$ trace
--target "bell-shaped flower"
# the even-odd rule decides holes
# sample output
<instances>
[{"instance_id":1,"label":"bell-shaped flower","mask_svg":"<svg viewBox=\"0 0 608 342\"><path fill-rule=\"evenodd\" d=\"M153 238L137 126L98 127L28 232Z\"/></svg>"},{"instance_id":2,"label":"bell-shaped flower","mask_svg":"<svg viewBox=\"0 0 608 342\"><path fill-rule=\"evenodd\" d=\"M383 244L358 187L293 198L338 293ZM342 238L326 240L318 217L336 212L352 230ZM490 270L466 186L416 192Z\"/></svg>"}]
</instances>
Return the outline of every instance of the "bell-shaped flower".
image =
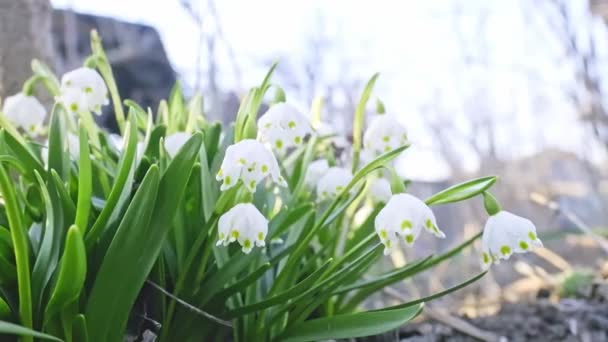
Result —
<instances>
[{"instance_id":1,"label":"bell-shaped flower","mask_svg":"<svg viewBox=\"0 0 608 342\"><path fill-rule=\"evenodd\" d=\"M268 221L252 203L241 203L236 205L221 216L218 223L218 237L217 246L222 245L226 246L231 243L237 241L242 247L242 251L247 254L250 253L254 246L265 247L265 240L268 230Z\"/></svg>"},{"instance_id":2,"label":"bell-shaped flower","mask_svg":"<svg viewBox=\"0 0 608 342\"><path fill-rule=\"evenodd\" d=\"M387 114L382 114L375 117L366 131L363 140L365 149L375 156L379 155L405 145L408 141L405 127L399 122L395 116Z\"/></svg>"},{"instance_id":3,"label":"bell-shaped flower","mask_svg":"<svg viewBox=\"0 0 608 342\"><path fill-rule=\"evenodd\" d=\"M490 216L486 223L483 233L482 240L482 267L485 269L489 268L492 263L499 263L501 259L508 259L514 253L525 253L537 247L542 247L543 245L540 239L538 238L534 224L529 220L506 211L502 210L494 215Z\"/></svg>"},{"instance_id":4,"label":"bell-shaped flower","mask_svg":"<svg viewBox=\"0 0 608 342\"><path fill-rule=\"evenodd\" d=\"M403 241L408 245L412 245L418 237L420 233L423 229L440 238L445 238L445 234L437 227L436 221L432 210L421 200L409 194L400 193L392 196L384 207L378 214L375 219L375 230L385 247L384 254L388 255L393 248L397 245L399 240Z\"/></svg>"},{"instance_id":5,"label":"bell-shaped flower","mask_svg":"<svg viewBox=\"0 0 608 342\"><path fill-rule=\"evenodd\" d=\"M352 175L350 171L344 168L338 167L330 167L325 173L318 181L316 190L317 196L321 199L326 199L334 197L338 195L349 183L352 179Z\"/></svg>"},{"instance_id":6,"label":"bell-shaped flower","mask_svg":"<svg viewBox=\"0 0 608 342\"><path fill-rule=\"evenodd\" d=\"M306 171L305 180L305 185L313 190L317 183L328 170L329 166L327 159L319 159L310 163Z\"/></svg>"},{"instance_id":7,"label":"bell-shaped flower","mask_svg":"<svg viewBox=\"0 0 608 342\"><path fill-rule=\"evenodd\" d=\"M65 107L72 112L76 113L80 111L89 111L101 115L101 106L109 104L108 95L108 90L103 79L98 72L91 68L81 67L63 75L61 82L60 96L58 97L58 101L64 104Z\"/></svg>"},{"instance_id":8,"label":"bell-shaped flower","mask_svg":"<svg viewBox=\"0 0 608 342\"><path fill-rule=\"evenodd\" d=\"M266 113L261 116L258 121L258 139L263 142L269 144L277 151L281 153L292 147L296 147L302 145L306 136L312 133L312 129L307 117L302 114L292 106L285 103L278 103L271 106Z\"/></svg>"},{"instance_id":9,"label":"bell-shaped flower","mask_svg":"<svg viewBox=\"0 0 608 342\"><path fill-rule=\"evenodd\" d=\"M391 184L387 179L383 178L378 178L373 180L370 184L369 188L368 193L372 200L372 201L376 202L387 203L390 199L392 195Z\"/></svg>"},{"instance_id":10,"label":"bell-shaped flower","mask_svg":"<svg viewBox=\"0 0 608 342\"><path fill-rule=\"evenodd\" d=\"M164 145L165 149L171 158L174 158L183 145L189 140L192 135L188 133L182 132L179 132L166 136L164 140Z\"/></svg>"},{"instance_id":11,"label":"bell-shaped flower","mask_svg":"<svg viewBox=\"0 0 608 342\"><path fill-rule=\"evenodd\" d=\"M252 139L246 139L227 147L224 159L216 176L216 180L223 182L220 188L221 192L235 186L240 179L250 192L254 192L258 183L267 177L269 177L276 183L281 186L286 186L287 184L281 175L277 160L272 152L260 142Z\"/></svg>"},{"instance_id":12,"label":"bell-shaped flower","mask_svg":"<svg viewBox=\"0 0 608 342\"><path fill-rule=\"evenodd\" d=\"M26 95L23 93L19 93L12 96L7 97L4 102L2 111L6 117L14 126L22 129L30 133L34 133L41 127L46 116L46 111L42 104L34 97Z\"/></svg>"}]
</instances>

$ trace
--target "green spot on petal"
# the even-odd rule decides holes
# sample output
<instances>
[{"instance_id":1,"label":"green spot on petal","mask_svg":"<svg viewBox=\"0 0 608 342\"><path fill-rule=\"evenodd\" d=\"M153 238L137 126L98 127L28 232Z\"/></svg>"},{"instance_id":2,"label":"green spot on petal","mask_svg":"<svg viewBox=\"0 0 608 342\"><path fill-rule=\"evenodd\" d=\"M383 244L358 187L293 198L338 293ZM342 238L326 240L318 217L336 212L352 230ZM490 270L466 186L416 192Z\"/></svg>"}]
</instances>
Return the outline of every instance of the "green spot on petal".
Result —
<instances>
[{"instance_id":1,"label":"green spot on petal","mask_svg":"<svg viewBox=\"0 0 608 342\"><path fill-rule=\"evenodd\" d=\"M490 262L490 258L488 254L484 252L482 256L483 260L484 265L485 264L488 264Z\"/></svg>"},{"instance_id":2,"label":"green spot on petal","mask_svg":"<svg viewBox=\"0 0 608 342\"><path fill-rule=\"evenodd\" d=\"M282 140L276 140L275 144L278 149L281 149L283 147L283 143Z\"/></svg>"},{"instance_id":3,"label":"green spot on petal","mask_svg":"<svg viewBox=\"0 0 608 342\"><path fill-rule=\"evenodd\" d=\"M261 167L261 171L264 173L268 172L268 166L266 165L262 165Z\"/></svg>"},{"instance_id":4,"label":"green spot on petal","mask_svg":"<svg viewBox=\"0 0 608 342\"><path fill-rule=\"evenodd\" d=\"M264 234L261 232L259 232L257 236L260 241L264 240Z\"/></svg>"},{"instance_id":5,"label":"green spot on petal","mask_svg":"<svg viewBox=\"0 0 608 342\"><path fill-rule=\"evenodd\" d=\"M248 249L252 247L252 244L250 240L248 239L243 242L243 248L244 246L247 250Z\"/></svg>"},{"instance_id":6,"label":"green spot on petal","mask_svg":"<svg viewBox=\"0 0 608 342\"><path fill-rule=\"evenodd\" d=\"M387 239L388 235L387 231L385 230L381 230L380 233L380 237L383 239Z\"/></svg>"},{"instance_id":7,"label":"green spot on petal","mask_svg":"<svg viewBox=\"0 0 608 342\"><path fill-rule=\"evenodd\" d=\"M502 247L501 245L500 251L503 256L507 256L507 255L511 254L511 248L508 246L507 245L503 245Z\"/></svg>"},{"instance_id":8,"label":"green spot on petal","mask_svg":"<svg viewBox=\"0 0 608 342\"><path fill-rule=\"evenodd\" d=\"M231 177L229 176L228 176L224 179L224 183L227 185L230 185L231 181Z\"/></svg>"},{"instance_id":9,"label":"green spot on petal","mask_svg":"<svg viewBox=\"0 0 608 342\"><path fill-rule=\"evenodd\" d=\"M520 248L524 250L527 250L529 247L528 243L524 241L520 241L519 244Z\"/></svg>"},{"instance_id":10,"label":"green spot on petal","mask_svg":"<svg viewBox=\"0 0 608 342\"><path fill-rule=\"evenodd\" d=\"M288 124L289 128L293 129L294 128L296 127L296 123L294 121L290 121Z\"/></svg>"},{"instance_id":11,"label":"green spot on petal","mask_svg":"<svg viewBox=\"0 0 608 342\"><path fill-rule=\"evenodd\" d=\"M403 230L407 229L411 229L413 227L412 222L408 220L403 220L405 221L402 221L401 225L401 229Z\"/></svg>"},{"instance_id":12,"label":"green spot on petal","mask_svg":"<svg viewBox=\"0 0 608 342\"><path fill-rule=\"evenodd\" d=\"M536 240L537 238L536 234L535 233L531 231L531 232L528 233L528 237L532 240Z\"/></svg>"},{"instance_id":13,"label":"green spot on petal","mask_svg":"<svg viewBox=\"0 0 608 342\"><path fill-rule=\"evenodd\" d=\"M405 238L406 242L410 244L414 242L414 236L410 234L406 235Z\"/></svg>"}]
</instances>

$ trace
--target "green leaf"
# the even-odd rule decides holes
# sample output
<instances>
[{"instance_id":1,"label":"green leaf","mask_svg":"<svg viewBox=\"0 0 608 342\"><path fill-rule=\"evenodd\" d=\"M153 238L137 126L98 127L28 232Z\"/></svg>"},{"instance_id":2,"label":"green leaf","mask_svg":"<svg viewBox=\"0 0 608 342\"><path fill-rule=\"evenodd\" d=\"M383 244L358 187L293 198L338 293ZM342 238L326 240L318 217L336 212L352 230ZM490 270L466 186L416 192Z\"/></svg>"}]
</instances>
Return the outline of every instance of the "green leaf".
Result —
<instances>
[{"instance_id":1,"label":"green leaf","mask_svg":"<svg viewBox=\"0 0 608 342\"><path fill-rule=\"evenodd\" d=\"M269 223L269 239L271 240L280 236L303 217L310 213L312 213L314 209L314 204L310 202L306 202L290 210L282 210L274 217L273 217Z\"/></svg>"},{"instance_id":2,"label":"green leaf","mask_svg":"<svg viewBox=\"0 0 608 342\"><path fill-rule=\"evenodd\" d=\"M425 203L429 205L434 205L443 204L461 201L471 198L487 190L496 182L497 178L494 176L490 176L486 177L483 177L471 180L455 185L432 196L425 200Z\"/></svg>"},{"instance_id":3,"label":"green leaf","mask_svg":"<svg viewBox=\"0 0 608 342\"><path fill-rule=\"evenodd\" d=\"M86 324L86 320L85 315L79 314L74 317L72 324L72 340L76 342L88 342L89 339Z\"/></svg>"},{"instance_id":4,"label":"green leaf","mask_svg":"<svg viewBox=\"0 0 608 342\"><path fill-rule=\"evenodd\" d=\"M35 337L48 340L63 342L63 340L53 336L35 331L26 327L12 323L4 321L0 321L0 334L18 335L19 336ZM31 341L31 337L29 340Z\"/></svg>"},{"instance_id":5,"label":"green leaf","mask_svg":"<svg viewBox=\"0 0 608 342\"><path fill-rule=\"evenodd\" d=\"M2 130L2 134L3 140L10 149L12 150L14 157L18 159L25 170L24 176L30 180L35 180L34 171L38 171L41 175L45 173L44 167L36 156L27 145L22 145L17 138L5 130Z\"/></svg>"},{"instance_id":6,"label":"green leaf","mask_svg":"<svg viewBox=\"0 0 608 342\"><path fill-rule=\"evenodd\" d=\"M124 299L130 301L130 297L136 295L142 285L131 282L134 277L140 278L144 271L139 266L145 261L140 259L140 255L147 247L144 242L150 222L157 197L160 179L158 167L153 165L149 170L127 210L105 255L94 282L86 307L87 329L92 335L102 340L107 340L111 330L120 328L110 324L117 314L127 316L132 303L123 303ZM115 279L121 279L120 283Z\"/></svg>"},{"instance_id":7,"label":"green leaf","mask_svg":"<svg viewBox=\"0 0 608 342\"><path fill-rule=\"evenodd\" d=\"M52 317L60 312L62 308L76 300L79 297L84 285L87 269L87 259L86 252L82 236L78 227L73 225L69 228L66 239L65 246L58 273L57 280L45 312L45 321L49 321Z\"/></svg>"},{"instance_id":8,"label":"green leaf","mask_svg":"<svg viewBox=\"0 0 608 342\"><path fill-rule=\"evenodd\" d=\"M184 108L184 101L182 93L181 85L178 80L174 85L170 93L169 102L168 101L169 109L169 132L171 133L183 128L182 126L186 118L186 112Z\"/></svg>"},{"instance_id":9,"label":"green leaf","mask_svg":"<svg viewBox=\"0 0 608 342\"><path fill-rule=\"evenodd\" d=\"M329 265L332 261L332 259L328 259L323 265L319 267L310 275L289 289L264 300L259 302L237 308L227 313L225 317L232 318L238 317L253 312L259 311L277 305L286 303L289 300L301 294L305 291L310 289L313 284L321 277Z\"/></svg>"},{"instance_id":10,"label":"green leaf","mask_svg":"<svg viewBox=\"0 0 608 342\"><path fill-rule=\"evenodd\" d=\"M366 105L371 95L372 90L379 75L380 74L376 73L371 78L366 85L364 89L354 115L353 128L353 161L352 172L354 173L358 168L359 161L360 151L362 147L362 139Z\"/></svg>"},{"instance_id":11,"label":"green leaf","mask_svg":"<svg viewBox=\"0 0 608 342\"><path fill-rule=\"evenodd\" d=\"M51 182L48 189L44 183L41 176L36 173L36 176L43 200L45 204L45 216L44 233L40 247L32 271L32 293L34 312L37 315L40 311L45 290L57 266L64 232L63 221L61 212L62 208L60 201L56 200L55 183Z\"/></svg>"},{"instance_id":12,"label":"green leaf","mask_svg":"<svg viewBox=\"0 0 608 342\"><path fill-rule=\"evenodd\" d=\"M10 306L8 304L4 299L0 297L0 319L6 319L10 318L12 313L11 310Z\"/></svg>"},{"instance_id":13,"label":"green leaf","mask_svg":"<svg viewBox=\"0 0 608 342\"><path fill-rule=\"evenodd\" d=\"M381 334L398 328L418 315L422 309L422 304L401 309L390 310L378 312L367 312L332 316L302 322L295 325L279 338L280 341L287 342L294 342L317 341L335 339L345 339L369 336Z\"/></svg>"},{"instance_id":14,"label":"green leaf","mask_svg":"<svg viewBox=\"0 0 608 342\"><path fill-rule=\"evenodd\" d=\"M69 174L69 167L66 150L67 147L64 144L67 134L66 129L62 115L63 110L61 105L55 105L51 114L49 130L48 147L48 163L47 167L49 172L54 169L59 175L62 180L67 181Z\"/></svg>"},{"instance_id":15,"label":"green leaf","mask_svg":"<svg viewBox=\"0 0 608 342\"><path fill-rule=\"evenodd\" d=\"M85 237L85 242L88 251L91 249L105 230L116 212L120 211L119 203L124 201L131 192L131 184L133 179L135 156L137 145L137 129L134 116L129 116L129 121L127 125L126 137L127 145L124 153L119 163L119 169L118 174L111 189L110 194L99 216Z\"/></svg>"},{"instance_id":16,"label":"green leaf","mask_svg":"<svg viewBox=\"0 0 608 342\"><path fill-rule=\"evenodd\" d=\"M228 283L249 265L252 258L253 258L260 252L254 250L249 256L237 251L238 255L234 255L214 273L209 276L200 286L204 291L198 301L199 306L203 306L219 292L223 290L224 286Z\"/></svg>"},{"instance_id":17,"label":"green leaf","mask_svg":"<svg viewBox=\"0 0 608 342\"><path fill-rule=\"evenodd\" d=\"M86 313L89 335L102 340L117 341L122 339L124 331L130 311L145 280L157 259L179 205L183 198L191 171L197 159L202 143L202 136L197 132L184 145L172 161L158 183L158 169L154 166L150 168L128 209L109 248L101 266L88 302Z\"/></svg>"},{"instance_id":18,"label":"green leaf","mask_svg":"<svg viewBox=\"0 0 608 342\"><path fill-rule=\"evenodd\" d=\"M20 206L16 196L12 181L5 170L4 165L0 164L0 191L2 195L10 229L14 250L17 269L19 304L19 316L22 323L27 327L33 327L32 314L32 303L30 277L29 254L29 247L26 227L24 226L22 214ZM28 337L25 341L32 341Z\"/></svg>"},{"instance_id":19,"label":"green leaf","mask_svg":"<svg viewBox=\"0 0 608 342\"><path fill-rule=\"evenodd\" d=\"M373 289L366 294L365 297L369 296L372 293L378 288L382 288L386 286L406 278L410 275L416 272L417 268L422 266L433 257L431 256L428 257L413 263L410 263L400 268L369 280L362 281L351 285L341 287L332 293L335 294L339 294L348 292L359 289Z\"/></svg>"},{"instance_id":20,"label":"green leaf","mask_svg":"<svg viewBox=\"0 0 608 342\"><path fill-rule=\"evenodd\" d=\"M406 308L410 307L439 298L465 287L473 283L483 277L488 271L485 271L469 279L464 282L440 292L421 298L408 302L394 306L386 308L375 310L377 312L389 312L393 310Z\"/></svg>"}]
</instances>

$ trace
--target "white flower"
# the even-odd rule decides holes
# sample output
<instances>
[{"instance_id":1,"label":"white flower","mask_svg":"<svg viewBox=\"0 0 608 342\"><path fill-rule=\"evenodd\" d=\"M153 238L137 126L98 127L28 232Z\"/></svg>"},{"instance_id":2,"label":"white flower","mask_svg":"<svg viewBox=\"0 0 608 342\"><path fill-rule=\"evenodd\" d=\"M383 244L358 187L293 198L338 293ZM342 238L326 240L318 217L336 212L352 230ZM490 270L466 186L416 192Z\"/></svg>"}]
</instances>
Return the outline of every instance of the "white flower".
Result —
<instances>
[{"instance_id":1,"label":"white flower","mask_svg":"<svg viewBox=\"0 0 608 342\"><path fill-rule=\"evenodd\" d=\"M252 203L241 203L236 205L220 217L218 224L218 240L216 245L222 245L226 246L232 242L237 241L241 244L243 253L250 253L254 245L260 247L264 247L268 228L268 221L258 210Z\"/></svg>"},{"instance_id":2,"label":"white flower","mask_svg":"<svg viewBox=\"0 0 608 342\"><path fill-rule=\"evenodd\" d=\"M384 178L379 178L372 181L369 188L369 194L374 202L381 202L385 203L388 202L392 195L391 185L389 181Z\"/></svg>"},{"instance_id":3,"label":"white flower","mask_svg":"<svg viewBox=\"0 0 608 342\"><path fill-rule=\"evenodd\" d=\"M164 141L164 145L165 149L171 158L174 158L175 156L182 147L190 138L192 134L182 132L178 132L165 137Z\"/></svg>"},{"instance_id":4,"label":"white flower","mask_svg":"<svg viewBox=\"0 0 608 342\"><path fill-rule=\"evenodd\" d=\"M486 223L483 233L482 240L482 266L485 270L493 263L499 263L501 259L508 259L514 253L523 253L529 251L534 248L543 246L542 242L537 236L536 229L533 223L529 220L511 213L503 210L494 215L490 216Z\"/></svg>"},{"instance_id":5,"label":"white flower","mask_svg":"<svg viewBox=\"0 0 608 342\"><path fill-rule=\"evenodd\" d=\"M46 115L46 111L42 104L33 96L28 96L22 93L18 93L5 99L2 110L8 120L16 126L21 128L28 132L33 133L41 127Z\"/></svg>"},{"instance_id":6,"label":"white flower","mask_svg":"<svg viewBox=\"0 0 608 342\"><path fill-rule=\"evenodd\" d=\"M397 244L399 240L403 240L407 245L412 245L415 241L423 228L437 237L441 238L445 238L445 234L438 229L434 215L431 209L421 200L411 195L402 193L394 195L390 198L386 205L378 214L375 219L375 230L385 247L384 252L385 255L389 254L391 250Z\"/></svg>"},{"instance_id":7,"label":"white flower","mask_svg":"<svg viewBox=\"0 0 608 342\"><path fill-rule=\"evenodd\" d=\"M117 151L122 153L123 151L124 146L125 142L123 137L117 134L111 133L113 134L109 134L108 139L110 143L116 150ZM145 146L143 141L142 143L141 141L137 143L136 152L136 163L139 163L141 160L145 151L144 150Z\"/></svg>"},{"instance_id":8,"label":"white flower","mask_svg":"<svg viewBox=\"0 0 608 342\"><path fill-rule=\"evenodd\" d=\"M312 129L307 118L292 106L285 103L277 103L269 108L267 112L258 119L258 136L259 140L265 143L269 143L275 150L282 152L291 147L295 147L301 145L307 135L311 134Z\"/></svg>"},{"instance_id":9,"label":"white flower","mask_svg":"<svg viewBox=\"0 0 608 342\"><path fill-rule=\"evenodd\" d=\"M245 139L227 148L222 164L216 176L216 180L223 182L220 188L221 192L235 186L240 179L250 192L254 192L258 183L268 176L276 183L281 186L287 186L286 182L280 174L280 170L276 159L272 152L260 142L252 139Z\"/></svg>"},{"instance_id":10,"label":"white flower","mask_svg":"<svg viewBox=\"0 0 608 342\"><path fill-rule=\"evenodd\" d=\"M329 167L328 161L325 159L321 159L313 161L309 164L306 173L305 178L305 182L306 186L310 188L314 188L317 183L322 176L328 171Z\"/></svg>"},{"instance_id":11,"label":"white flower","mask_svg":"<svg viewBox=\"0 0 608 342\"><path fill-rule=\"evenodd\" d=\"M364 147L372 153L372 154L377 155L393 150L406 144L407 142L407 136L405 127L398 121L396 117L388 114L384 114L382 115L377 115L372 121L369 127L364 134Z\"/></svg>"},{"instance_id":12,"label":"white flower","mask_svg":"<svg viewBox=\"0 0 608 342\"><path fill-rule=\"evenodd\" d=\"M333 126L328 123L324 122L319 122L314 126L317 135L322 137L327 136L333 136L327 139L338 148L345 148L349 146L349 143L346 138L342 135L338 134L337 130Z\"/></svg>"},{"instance_id":13,"label":"white flower","mask_svg":"<svg viewBox=\"0 0 608 342\"><path fill-rule=\"evenodd\" d=\"M320 179L318 182L316 190L317 195L320 199L324 199L334 197L338 195L349 183L352 179L352 175L350 171L344 168L338 167L330 167L327 171Z\"/></svg>"},{"instance_id":14,"label":"white flower","mask_svg":"<svg viewBox=\"0 0 608 342\"><path fill-rule=\"evenodd\" d=\"M100 115L102 106L108 104L108 91L104 81L97 71L90 68L82 67L69 72L62 76L60 95L57 100L65 105L67 109L73 112L84 111L90 111Z\"/></svg>"}]
</instances>

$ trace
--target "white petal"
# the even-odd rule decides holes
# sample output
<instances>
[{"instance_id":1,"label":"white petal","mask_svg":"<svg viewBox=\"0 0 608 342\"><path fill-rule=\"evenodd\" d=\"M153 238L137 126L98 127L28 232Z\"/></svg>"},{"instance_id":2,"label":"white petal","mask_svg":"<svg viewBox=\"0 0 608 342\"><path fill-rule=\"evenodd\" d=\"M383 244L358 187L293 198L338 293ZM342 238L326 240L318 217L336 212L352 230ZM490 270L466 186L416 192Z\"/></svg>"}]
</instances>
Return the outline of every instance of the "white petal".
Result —
<instances>
[{"instance_id":1,"label":"white petal","mask_svg":"<svg viewBox=\"0 0 608 342\"><path fill-rule=\"evenodd\" d=\"M191 138L191 134L186 133L182 132L178 132L173 134L166 137L164 141L164 145L167 152L171 158L174 158L183 145Z\"/></svg>"},{"instance_id":2,"label":"white petal","mask_svg":"<svg viewBox=\"0 0 608 342\"><path fill-rule=\"evenodd\" d=\"M4 102L2 111L5 115L7 119L17 127L19 127L29 132L34 132L37 128L41 126L46 116L46 110L36 98L32 96L27 96L21 92L15 95L7 97Z\"/></svg>"}]
</instances>

